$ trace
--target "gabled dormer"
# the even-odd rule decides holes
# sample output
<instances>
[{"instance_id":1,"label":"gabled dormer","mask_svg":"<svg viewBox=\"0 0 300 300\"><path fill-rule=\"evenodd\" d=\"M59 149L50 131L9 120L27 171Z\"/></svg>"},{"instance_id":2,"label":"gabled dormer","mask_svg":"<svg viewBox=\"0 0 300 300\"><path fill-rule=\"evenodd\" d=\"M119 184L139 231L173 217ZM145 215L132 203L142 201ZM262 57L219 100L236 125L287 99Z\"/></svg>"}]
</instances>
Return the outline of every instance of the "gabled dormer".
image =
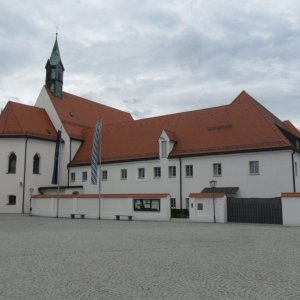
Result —
<instances>
[{"instance_id":1,"label":"gabled dormer","mask_svg":"<svg viewBox=\"0 0 300 300\"><path fill-rule=\"evenodd\" d=\"M161 134L158 140L159 146L159 154L160 158L168 158L170 153L172 150L177 141L176 135L175 133L165 129L161 132Z\"/></svg>"},{"instance_id":2,"label":"gabled dormer","mask_svg":"<svg viewBox=\"0 0 300 300\"><path fill-rule=\"evenodd\" d=\"M57 97L62 98L63 94L63 77L64 67L61 60L60 53L57 40L57 35L56 33L56 37L52 52L50 58L49 58L45 67L46 69L46 85L52 94Z\"/></svg>"}]
</instances>

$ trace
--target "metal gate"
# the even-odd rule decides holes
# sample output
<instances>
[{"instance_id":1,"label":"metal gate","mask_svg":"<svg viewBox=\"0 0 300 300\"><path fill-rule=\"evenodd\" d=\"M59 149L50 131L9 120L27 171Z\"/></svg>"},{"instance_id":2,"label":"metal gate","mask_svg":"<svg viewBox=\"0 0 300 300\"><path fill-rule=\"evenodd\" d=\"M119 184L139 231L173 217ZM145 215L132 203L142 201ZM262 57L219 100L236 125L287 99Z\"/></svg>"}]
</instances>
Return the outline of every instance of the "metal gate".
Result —
<instances>
[{"instance_id":1,"label":"metal gate","mask_svg":"<svg viewBox=\"0 0 300 300\"><path fill-rule=\"evenodd\" d=\"M279 197L277 198L227 198L227 202L228 222L256 223L277 224L282 224L282 209L281 198Z\"/></svg>"}]
</instances>

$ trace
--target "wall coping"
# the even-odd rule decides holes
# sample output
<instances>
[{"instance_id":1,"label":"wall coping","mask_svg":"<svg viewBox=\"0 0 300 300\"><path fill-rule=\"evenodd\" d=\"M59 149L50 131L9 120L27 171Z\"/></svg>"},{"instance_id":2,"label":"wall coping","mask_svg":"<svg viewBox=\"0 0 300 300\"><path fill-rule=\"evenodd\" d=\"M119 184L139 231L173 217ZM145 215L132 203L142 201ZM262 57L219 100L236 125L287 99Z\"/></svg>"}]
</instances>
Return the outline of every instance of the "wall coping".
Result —
<instances>
[{"instance_id":1,"label":"wall coping","mask_svg":"<svg viewBox=\"0 0 300 300\"><path fill-rule=\"evenodd\" d=\"M223 193L190 193L189 196L191 198L214 198L212 197L217 198L222 198L226 195Z\"/></svg>"},{"instance_id":2,"label":"wall coping","mask_svg":"<svg viewBox=\"0 0 300 300\"><path fill-rule=\"evenodd\" d=\"M285 192L281 194L281 197L289 198L290 197L300 197L300 193L298 192Z\"/></svg>"},{"instance_id":3,"label":"wall coping","mask_svg":"<svg viewBox=\"0 0 300 300\"><path fill-rule=\"evenodd\" d=\"M170 193L152 193L154 194L148 193L150 194L101 194L101 198L153 198L157 199L161 198L165 198L170 195L168 194ZM46 195L33 195L32 198L35 199L42 199L57 198L61 199L68 198L99 198L99 194L58 194L60 195L54 194L48 194Z\"/></svg>"}]
</instances>

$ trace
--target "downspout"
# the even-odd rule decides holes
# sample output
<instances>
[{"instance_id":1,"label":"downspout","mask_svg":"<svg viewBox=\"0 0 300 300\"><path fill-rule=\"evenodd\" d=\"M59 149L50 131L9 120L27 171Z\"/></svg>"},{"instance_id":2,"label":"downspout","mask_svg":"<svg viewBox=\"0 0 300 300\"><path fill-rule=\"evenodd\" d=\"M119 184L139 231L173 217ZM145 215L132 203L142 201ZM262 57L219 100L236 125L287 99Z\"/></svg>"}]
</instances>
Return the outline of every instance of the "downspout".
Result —
<instances>
[{"instance_id":1,"label":"downspout","mask_svg":"<svg viewBox=\"0 0 300 300\"><path fill-rule=\"evenodd\" d=\"M182 161L180 156L179 159L179 164L180 170L179 169L180 173L179 171L180 175L180 210L182 210Z\"/></svg>"},{"instance_id":2,"label":"downspout","mask_svg":"<svg viewBox=\"0 0 300 300\"><path fill-rule=\"evenodd\" d=\"M23 180L23 189L22 206L22 214L24 214L25 198L25 193L26 177L26 170L27 154L27 148L28 138L27 136L25 142L24 159L24 163Z\"/></svg>"},{"instance_id":3,"label":"downspout","mask_svg":"<svg viewBox=\"0 0 300 300\"><path fill-rule=\"evenodd\" d=\"M71 157L72 145L72 141L70 137L69 141L70 139L69 152L69 164L71 161ZM70 184L69 183L70 169L68 166L68 185L67 183L68 187Z\"/></svg>"},{"instance_id":4,"label":"downspout","mask_svg":"<svg viewBox=\"0 0 300 300\"><path fill-rule=\"evenodd\" d=\"M292 158L292 171L293 175L292 173L293 179L293 192L296 192L296 188L295 177L295 166L294 159L295 151L294 149L291 156Z\"/></svg>"}]
</instances>

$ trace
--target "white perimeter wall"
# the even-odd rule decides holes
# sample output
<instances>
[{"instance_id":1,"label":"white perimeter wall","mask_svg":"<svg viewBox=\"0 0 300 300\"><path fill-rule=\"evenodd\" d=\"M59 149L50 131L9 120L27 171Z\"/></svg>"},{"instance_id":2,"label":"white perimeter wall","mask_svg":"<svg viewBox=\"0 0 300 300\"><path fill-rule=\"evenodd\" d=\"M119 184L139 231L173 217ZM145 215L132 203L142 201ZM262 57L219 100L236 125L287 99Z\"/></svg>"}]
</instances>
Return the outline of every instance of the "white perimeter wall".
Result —
<instances>
[{"instance_id":1,"label":"white perimeter wall","mask_svg":"<svg viewBox=\"0 0 300 300\"><path fill-rule=\"evenodd\" d=\"M38 198L34 197L32 200L32 215L55 217L57 216L57 202L58 204L58 217L70 217L70 214L75 213L85 214L86 218L99 218L99 198L76 198L70 197L57 199L54 195L52 199L51 197L45 198L44 197ZM170 200L169 196L160 199L160 212L134 211L133 206L133 198L117 198L119 197L111 198L101 198L101 219L116 219L115 215L120 214L133 216L133 220L170 220L170 205L169 207Z\"/></svg>"},{"instance_id":2,"label":"white perimeter wall","mask_svg":"<svg viewBox=\"0 0 300 300\"><path fill-rule=\"evenodd\" d=\"M190 221L201 222L214 222L214 208L213 199L212 197L202 198L191 197L190 200L190 207L189 209ZM227 221L227 200L226 196L222 196L224 197L219 197L214 199L215 203L215 215L216 223L226 223ZM202 204L203 209L202 210L198 210L198 203Z\"/></svg>"},{"instance_id":3,"label":"white perimeter wall","mask_svg":"<svg viewBox=\"0 0 300 300\"><path fill-rule=\"evenodd\" d=\"M295 193L294 195L284 196L282 196L282 209L283 225L290 226L300 226L300 193Z\"/></svg>"}]
</instances>

